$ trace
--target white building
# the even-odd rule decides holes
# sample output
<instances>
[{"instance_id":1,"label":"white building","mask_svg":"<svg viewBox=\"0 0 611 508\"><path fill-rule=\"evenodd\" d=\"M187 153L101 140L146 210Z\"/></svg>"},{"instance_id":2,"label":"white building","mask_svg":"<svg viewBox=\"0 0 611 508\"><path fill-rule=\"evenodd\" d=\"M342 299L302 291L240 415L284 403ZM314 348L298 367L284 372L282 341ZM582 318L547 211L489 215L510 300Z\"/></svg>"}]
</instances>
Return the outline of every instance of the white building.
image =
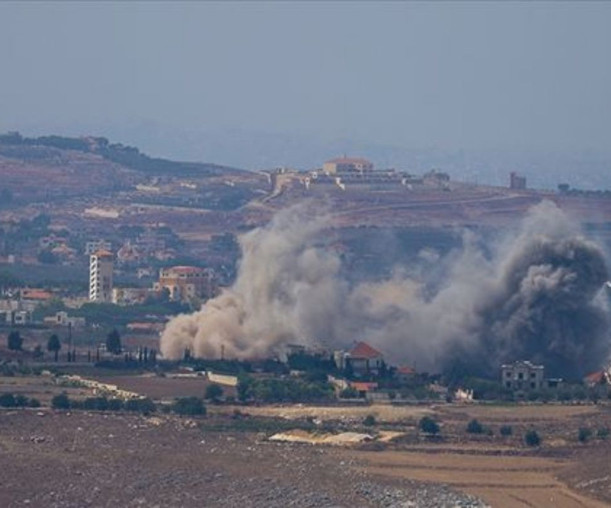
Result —
<instances>
[{"instance_id":1,"label":"white building","mask_svg":"<svg viewBox=\"0 0 611 508\"><path fill-rule=\"evenodd\" d=\"M91 255L100 250L110 251L112 247L111 243L109 241L101 240L94 241L90 241L86 242L85 249L85 255Z\"/></svg>"},{"instance_id":2,"label":"white building","mask_svg":"<svg viewBox=\"0 0 611 508\"><path fill-rule=\"evenodd\" d=\"M98 250L90 256L90 270L89 293L89 300L93 302L112 302L113 275L113 256L109 251L103 250Z\"/></svg>"}]
</instances>

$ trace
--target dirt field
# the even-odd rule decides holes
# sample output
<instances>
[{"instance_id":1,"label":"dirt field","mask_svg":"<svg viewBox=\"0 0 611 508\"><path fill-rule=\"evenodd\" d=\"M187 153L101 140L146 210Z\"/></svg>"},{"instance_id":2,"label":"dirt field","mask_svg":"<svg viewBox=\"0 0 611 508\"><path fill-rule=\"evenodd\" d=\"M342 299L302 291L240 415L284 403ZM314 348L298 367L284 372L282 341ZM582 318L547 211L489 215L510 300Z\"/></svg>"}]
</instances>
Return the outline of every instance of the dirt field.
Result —
<instances>
[{"instance_id":1,"label":"dirt field","mask_svg":"<svg viewBox=\"0 0 611 508\"><path fill-rule=\"evenodd\" d=\"M314 406L298 404L299 405L247 407L248 408L228 406L219 407L218 411L229 413L236 409L240 409L254 416L278 417L288 419L317 418L323 421L337 421L360 422L368 415L372 415L380 422L402 423L417 422L422 416L433 413L431 409L425 406L391 406L387 404L346 406Z\"/></svg>"},{"instance_id":2,"label":"dirt field","mask_svg":"<svg viewBox=\"0 0 611 508\"><path fill-rule=\"evenodd\" d=\"M455 493L445 487L404 480L374 478L354 467L351 458L336 455L335 448L267 442L264 434L249 432L215 432L206 430L207 419L198 421L171 416L146 417L133 415L90 412L0 411L0 507L67 507L103 506L110 507L263 507L267 508L304 507L401 507L413 500L422 508L455 507L480 507L480 503L464 495Z\"/></svg>"},{"instance_id":3,"label":"dirt field","mask_svg":"<svg viewBox=\"0 0 611 508\"><path fill-rule=\"evenodd\" d=\"M554 506L560 508L584 507L593 508L602 508L608 504L584 496L569 489L567 485L558 479L558 474L576 464L567 459L549 458L534 456L491 456L481 455L477 449L466 452L448 451L442 454L438 448L434 453L412 452L408 451L358 452L355 456L363 462L363 470L370 474L378 474L383 477L392 477L443 483L476 496L493 506L508 507ZM497 450L500 454L508 450Z\"/></svg>"}]
</instances>

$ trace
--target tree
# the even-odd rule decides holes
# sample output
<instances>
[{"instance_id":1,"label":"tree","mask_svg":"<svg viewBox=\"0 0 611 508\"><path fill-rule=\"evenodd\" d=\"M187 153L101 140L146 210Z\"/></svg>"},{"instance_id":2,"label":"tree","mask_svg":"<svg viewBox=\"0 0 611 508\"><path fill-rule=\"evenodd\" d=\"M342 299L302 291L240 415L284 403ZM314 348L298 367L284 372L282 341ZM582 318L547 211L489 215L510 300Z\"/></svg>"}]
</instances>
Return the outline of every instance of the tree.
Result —
<instances>
[{"instance_id":1,"label":"tree","mask_svg":"<svg viewBox=\"0 0 611 508\"><path fill-rule=\"evenodd\" d=\"M223 393L222 387L216 384L211 384L207 386L205 393L205 398L216 402L222 397Z\"/></svg>"},{"instance_id":2,"label":"tree","mask_svg":"<svg viewBox=\"0 0 611 508\"><path fill-rule=\"evenodd\" d=\"M52 398L52 407L55 409L69 409L71 405L71 401L65 392L57 395Z\"/></svg>"},{"instance_id":3,"label":"tree","mask_svg":"<svg viewBox=\"0 0 611 508\"><path fill-rule=\"evenodd\" d=\"M372 426L376 424L376 420L374 415L372 414L368 414L364 419L362 423L366 426Z\"/></svg>"},{"instance_id":4,"label":"tree","mask_svg":"<svg viewBox=\"0 0 611 508\"><path fill-rule=\"evenodd\" d=\"M54 353L54 357L56 363L57 362L60 349L61 349L61 343L59 337L55 334L53 334L49 337L47 345L47 350Z\"/></svg>"},{"instance_id":5,"label":"tree","mask_svg":"<svg viewBox=\"0 0 611 508\"><path fill-rule=\"evenodd\" d=\"M429 434L434 435L438 434L440 430L439 425L431 417L425 416L420 421L419 426L422 432Z\"/></svg>"},{"instance_id":6,"label":"tree","mask_svg":"<svg viewBox=\"0 0 611 508\"><path fill-rule=\"evenodd\" d=\"M113 329L108 335L106 341L106 347L109 352L115 355L121 354L122 350L121 338L117 330Z\"/></svg>"},{"instance_id":7,"label":"tree","mask_svg":"<svg viewBox=\"0 0 611 508\"><path fill-rule=\"evenodd\" d=\"M206 409L201 399L194 397L185 397L183 398L178 398L175 402L172 407L173 411L180 415L206 415Z\"/></svg>"},{"instance_id":8,"label":"tree","mask_svg":"<svg viewBox=\"0 0 611 508\"><path fill-rule=\"evenodd\" d=\"M584 443L591 437L592 433L591 429L584 427L580 427L578 431L578 438L579 442Z\"/></svg>"},{"instance_id":9,"label":"tree","mask_svg":"<svg viewBox=\"0 0 611 508\"><path fill-rule=\"evenodd\" d=\"M13 350L18 351L22 350L23 339L20 335L19 331L11 331L8 336L8 346L9 350Z\"/></svg>"},{"instance_id":10,"label":"tree","mask_svg":"<svg viewBox=\"0 0 611 508\"><path fill-rule=\"evenodd\" d=\"M509 425L502 425L500 429L500 434L505 437L512 435L513 431L512 427Z\"/></svg>"},{"instance_id":11,"label":"tree","mask_svg":"<svg viewBox=\"0 0 611 508\"><path fill-rule=\"evenodd\" d=\"M238 381L237 388L237 392L238 398L241 402L245 402L253 396L255 381L252 377L245 375L240 375Z\"/></svg>"},{"instance_id":12,"label":"tree","mask_svg":"<svg viewBox=\"0 0 611 508\"><path fill-rule=\"evenodd\" d=\"M476 434L480 434L484 432L484 428L481 424L477 419L472 419L468 424L466 429L468 433Z\"/></svg>"},{"instance_id":13,"label":"tree","mask_svg":"<svg viewBox=\"0 0 611 508\"><path fill-rule=\"evenodd\" d=\"M533 428L526 433L524 437L525 443L529 446L535 447L540 445L541 439L538 433Z\"/></svg>"}]
</instances>

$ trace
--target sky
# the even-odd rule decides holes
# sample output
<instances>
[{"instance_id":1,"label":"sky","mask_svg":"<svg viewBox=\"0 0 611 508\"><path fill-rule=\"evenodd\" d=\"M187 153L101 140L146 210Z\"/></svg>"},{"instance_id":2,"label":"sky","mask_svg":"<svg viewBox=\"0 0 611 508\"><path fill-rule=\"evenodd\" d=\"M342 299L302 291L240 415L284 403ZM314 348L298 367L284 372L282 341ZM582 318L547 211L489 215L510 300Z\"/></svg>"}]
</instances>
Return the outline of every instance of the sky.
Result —
<instances>
[{"instance_id":1,"label":"sky","mask_svg":"<svg viewBox=\"0 0 611 508\"><path fill-rule=\"evenodd\" d=\"M99 134L122 141L139 141L152 153L185 159L206 156L193 148L207 135L210 154L222 144L229 155L247 144L266 146L270 139L289 135L290 142L269 145L273 151L285 148L284 159L291 159L291 146L316 140L321 143L340 139L404 149L589 151L610 153L611 133L611 2L336 2L122 2L0 2L0 131L19 130L28 134Z\"/></svg>"}]
</instances>

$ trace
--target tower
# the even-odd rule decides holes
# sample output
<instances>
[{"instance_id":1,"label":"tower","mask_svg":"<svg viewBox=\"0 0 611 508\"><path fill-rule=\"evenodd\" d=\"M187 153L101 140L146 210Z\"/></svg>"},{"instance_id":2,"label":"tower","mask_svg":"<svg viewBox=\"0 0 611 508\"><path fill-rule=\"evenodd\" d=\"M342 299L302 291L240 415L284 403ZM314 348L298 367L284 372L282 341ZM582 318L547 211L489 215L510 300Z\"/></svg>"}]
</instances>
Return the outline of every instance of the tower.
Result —
<instances>
[{"instance_id":1,"label":"tower","mask_svg":"<svg viewBox=\"0 0 611 508\"><path fill-rule=\"evenodd\" d=\"M112 298L113 274L113 256L109 251L99 250L90 255L90 261L89 300L93 302L111 302Z\"/></svg>"}]
</instances>

